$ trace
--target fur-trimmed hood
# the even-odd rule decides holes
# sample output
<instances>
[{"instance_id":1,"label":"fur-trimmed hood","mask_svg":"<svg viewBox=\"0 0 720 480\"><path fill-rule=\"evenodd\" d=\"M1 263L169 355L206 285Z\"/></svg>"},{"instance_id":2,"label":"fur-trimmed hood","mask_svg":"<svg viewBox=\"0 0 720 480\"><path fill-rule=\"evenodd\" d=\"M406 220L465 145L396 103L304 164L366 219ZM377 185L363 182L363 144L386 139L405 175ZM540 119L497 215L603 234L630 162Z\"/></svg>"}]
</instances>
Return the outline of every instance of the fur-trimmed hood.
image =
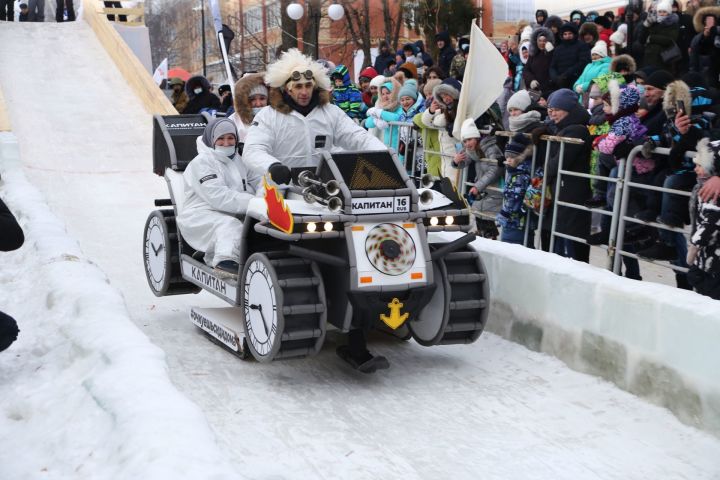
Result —
<instances>
[{"instance_id":1,"label":"fur-trimmed hood","mask_svg":"<svg viewBox=\"0 0 720 480\"><path fill-rule=\"evenodd\" d=\"M289 114L292 112L292 108L285 101L283 97L282 90L279 88L269 88L269 105L274 109L283 114ZM331 92L317 88L319 97L318 107L331 103Z\"/></svg>"},{"instance_id":2,"label":"fur-trimmed hood","mask_svg":"<svg viewBox=\"0 0 720 480\"><path fill-rule=\"evenodd\" d=\"M691 116L692 95L689 86L684 82L680 80L677 80L667 85L663 100L663 108L668 118L673 118L675 115L677 107L676 108L677 101L684 101L686 115Z\"/></svg>"},{"instance_id":3,"label":"fur-trimmed hood","mask_svg":"<svg viewBox=\"0 0 720 480\"><path fill-rule=\"evenodd\" d=\"M591 34L593 37L593 44L599 40L599 32L596 24L591 22L586 22L581 25L579 30L578 35L579 40L584 41L583 38L586 34Z\"/></svg>"},{"instance_id":4,"label":"fur-trimmed hood","mask_svg":"<svg viewBox=\"0 0 720 480\"><path fill-rule=\"evenodd\" d=\"M537 46L537 39L541 36L545 36L548 42L552 43L555 47L555 40L554 36L552 32L549 28L541 27L537 27L532 33L530 43L530 55L535 55L539 50Z\"/></svg>"},{"instance_id":5,"label":"fur-trimmed hood","mask_svg":"<svg viewBox=\"0 0 720 480\"><path fill-rule=\"evenodd\" d=\"M623 55L619 55L613 58L610 67L610 72L618 72L622 69L628 69L631 74L637 70L637 65L633 57L624 53Z\"/></svg>"},{"instance_id":6,"label":"fur-trimmed hood","mask_svg":"<svg viewBox=\"0 0 720 480\"><path fill-rule=\"evenodd\" d=\"M561 26L562 26L564 22L561 17L560 17L556 15L552 15L548 17L543 26L550 29L554 26L559 30Z\"/></svg>"},{"instance_id":7,"label":"fur-trimmed hood","mask_svg":"<svg viewBox=\"0 0 720 480\"><path fill-rule=\"evenodd\" d=\"M711 176L720 173L720 141L711 142L709 138L705 137L699 141L696 148L697 154L694 159L694 163L702 166L706 173Z\"/></svg>"},{"instance_id":8,"label":"fur-trimmed hood","mask_svg":"<svg viewBox=\"0 0 720 480\"><path fill-rule=\"evenodd\" d=\"M249 125L252 123L253 115L249 100L249 94L252 89L260 85L264 85L264 73L253 73L240 78L235 85L233 101L235 110L242 120L245 125Z\"/></svg>"},{"instance_id":9,"label":"fur-trimmed hood","mask_svg":"<svg viewBox=\"0 0 720 480\"><path fill-rule=\"evenodd\" d=\"M710 15L715 16L716 20L720 20L720 6L710 6L706 7L703 7L697 10L693 17L693 24L695 29L697 33L702 33L704 29L703 22L703 17ZM720 22L716 21L716 25Z\"/></svg>"}]
</instances>

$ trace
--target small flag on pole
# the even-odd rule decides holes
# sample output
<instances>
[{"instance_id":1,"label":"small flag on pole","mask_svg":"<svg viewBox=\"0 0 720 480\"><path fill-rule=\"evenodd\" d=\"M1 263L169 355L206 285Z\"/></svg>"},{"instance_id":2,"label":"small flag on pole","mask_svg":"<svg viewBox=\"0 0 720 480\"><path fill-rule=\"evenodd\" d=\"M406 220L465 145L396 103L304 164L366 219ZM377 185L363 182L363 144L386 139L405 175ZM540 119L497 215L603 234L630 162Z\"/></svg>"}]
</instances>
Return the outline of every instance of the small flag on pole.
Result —
<instances>
[{"instance_id":1,"label":"small flag on pole","mask_svg":"<svg viewBox=\"0 0 720 480\"><path fill-rule=\"evenodd\" d=\"M463 83L459 99L456 118L453 128L453 136L457 139L461 138L460 132L463 121L468 118L475 119L481 115L496 101L503 91L503 85L507 75L507 64L493 43L489 40L478 26L473 22L471 28L470 46L463 79Z\"/></svg>"},{"instance_id":2,"label":"small flag on pole","mask_svg":"<svg viewBox=\"0 0 720 480\"><path fill-rule=\"evenodd\" d=\"M166 57L155 70L153 74L153 79L157 85L161 84L163 80L167 80L168 66L168 60Z\"/></svg>"}]
</instances>

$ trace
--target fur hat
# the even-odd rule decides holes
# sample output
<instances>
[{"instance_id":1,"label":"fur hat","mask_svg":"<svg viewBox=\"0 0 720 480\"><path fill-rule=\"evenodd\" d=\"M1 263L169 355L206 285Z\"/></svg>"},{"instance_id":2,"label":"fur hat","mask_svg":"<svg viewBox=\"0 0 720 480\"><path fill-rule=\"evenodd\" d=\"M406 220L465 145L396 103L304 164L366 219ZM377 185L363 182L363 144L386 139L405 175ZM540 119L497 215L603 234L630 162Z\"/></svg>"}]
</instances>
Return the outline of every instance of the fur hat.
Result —
<instances>
[{"instance_id":1,"label":"fur hat","mask_svg":"<svg viewBox=\"0 0 720 480\"><path fill-rule=\"evenodd\" d=\"M705 170L706 174L711 176L720 173L720 140L718 140L711 142L709 138L703 138L697 145L697 154L693 160L695 164L699 165Z\"/></svg>"},{"instance_id":2,"label":"fur hat","mask_svg":"<svg viewBox=\"0 0 720 480\"><path fill-rule=\"evenodd\" d=\"M547 103L547 107L550 108L558 109L570 112L577 106L579 105L578 100L578 95L570 89L565 88L554 91L549 97Z\"/></svg>"},{"instance_id":3,"label":"fur hat","mask_svg":"<svg viewBox=\"0 0 720 480\"><path fill-rule=\"evenodd\" d=\"M406 77L412 78L413 79L417 79L417 68L415 64L410 62L405 62L398 67L398 70L402 70L406 72Z\"/></svg>"},{"instance_id":4,"label":"fur hat","mask_svg":"<svg viewBox=\"0 0 720 480\"><path fill-rule=\"evenodd\" d=\"M237 140L238 136L237 130L234 122L226 117L222 117L218 118L213 118L206 126L202 136L202 140L204 144L213 149L217 139L226 134L233 134Z\"/></svg>"},{"instance_id":5,"label":"fur hat","mask_svg":"<svg viewBox=\"0 0 720 480\"><path fill-rule=\"evenodd\" d=\"M579 38L582 39L586 35L590 34L593 38L593 43L599 41L599 34L598 29L596 24L589 21L582 24L579 30Z\"/></svg>"},{"instance_id":6,"label":"fur hat","mask_svg":"<svg viewBox=\"0 0 720 480\"><path fill-rule=\"evenodd\" d=\"M693 24L696 32L701 34L704 30L704 21L707 16L714 16L716 20L720 20L720 6L705 6L697 10L693 16Z\"/></svg>"},{"instance_id":7,"label":"fur hat","mask_svg":"<svg viewBox=\"0 0 720 480\"><path fill-rule=\"evenodd\" d=\"M436 86L433 90L433 96L437 99L439 103L444 104L440 96L442 94L447 94L455 100L459 99L462 84L457 80L453 78L446 78L440 85Z\"/></svg>"},{"instance_id":8,"label":"fur hat","mask_svg":"<svg viewBox=\"0 0 720 480\"><path fill-rule=\"evenodd\" d=\"M668 12L670 15L672 12L672 1L670 0L661 0L657 3L656 10L657 12L662 11Z\"/></svg>"},{"instance_id":9,"label":"fur hat","mask_svg":"<svg viewBox=\"0 0 720 480\"><path fill-rule=\"evenodd\" d=\"M480 138L480 133L472 118L469 118L462 122L461 131L461 140L463 141L472 138Z\"/></svg>"},{"instance_id":10,"label":"fur hat","mask_svg":"<svg viewBox=\"0 0 720 480\"><path fill-rule=\"evenodd\" d=\"M315 86L323 90L329 91L331 87L330 81L325 70L321 64L312 60L309 56L303 55L298 49L294 48L283 53L278 60L269 65L265 77L265 82L270 86L276 88L284 88L290 83L293 72L297 72L304 73L309 70L312 74L312 80ZM306 81L305 77L301 74L301 80Z\"/></svg>"},{"instance_id":11,"label":"fur hat","mask_svg":"<svg viewBox=\"0 0 720 480\"><path fill-rule=\"evenodd\" d=\"M517 90L509 99L506 106L508 112L511 108L515 108L525 112L532 102L529 94L527 90Z\"/></svg>"},{"instance_id":12,"label":"fur hat","mask_svg":"<svg viewBox=\"0 0 720 480\"><path fill-rule=\"evenodd\" d=\"M510 156L515 157L522 155L527 150L532 148L531 140L524 135L520 133L513 136L507 144L505 148L505 152L506 156Z\"/></svg>"},{"instance_id":13,"label":"fur hat","mask_svg":"<svg viewBox=\"0 0 720 480\"><path fill-rule=\"evenodd\" d=\"M423 93L426 98L428 98L432 97L434 88L442 83L442 80L438 79L428 79L423 87Z\"/></svg>"},{"instance_id":14,"label":"fur hat","mask_svg":"<svg viewBox=\"0 0 720 480\"><path fill-rule=\"evenodd\" d=\"M613 58L610 67L610 72L620 72L624 70L631 74L636 72L637 67L636 62L632 56L623 54L624 55L619 55Z\"/></svg>"},{"instance_id":15,"label":"fur hat","mask_svg":"<svg viewBox=\"0 0 720 480\"><path fill-rule=\"evenodd\" d=\"M401 98L405 96L412 98L416 101L418 96L417 87L417 82L413 79L407 79L400 89L398 94L398 98Z\"/></svg>"},{"instance_id":16,"label":"fur hat","mask_svg":"<svg viewBox=\"0 0 720 480\"><path fill-rule=\"evenodd\" d=\"M671 82L667 85L663 99L663 108L668 118L673 118L677 111L677 102L681 101L684 103L686 115L691 116L692 95L689 86L681 80Z\"/></svg>"},{"instance_id":17,"label":"fur hat","mask_svg":"<svg viewBox=\"0 0 720 480\"><path fill-rule=\"evenodd\" d=\"M595 54L603 58L607 57L608 53L607 49L607 45L604 41L600 40L598 40L595 44L593 48L591 50L591 55Z\"/></svg>"}]
</instances>

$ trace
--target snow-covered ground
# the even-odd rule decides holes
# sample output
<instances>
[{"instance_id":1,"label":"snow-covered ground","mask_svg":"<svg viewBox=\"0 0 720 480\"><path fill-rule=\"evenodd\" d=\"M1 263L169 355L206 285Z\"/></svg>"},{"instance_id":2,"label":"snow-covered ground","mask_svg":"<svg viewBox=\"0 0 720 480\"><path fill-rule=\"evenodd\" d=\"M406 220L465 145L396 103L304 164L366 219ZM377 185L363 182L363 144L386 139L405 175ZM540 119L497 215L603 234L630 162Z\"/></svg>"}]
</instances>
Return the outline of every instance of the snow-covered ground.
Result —
<instances>
[{"instance_id":1,"label":"snow-covered ground","mask_svg":"<svg viewBox=\"0 0 720 480\"><path fill-rule=\"evenodd\" d=\"M0 49L0 82L19 143L22 169L10 162L0 165L0 194L17 214L29 237L20 251L0 255L0 308L17 317L22 331L19 340L0 357L0 479L66 478L111 479L124 478L288 478L613 479L720 479L720 440L681 424L666 410L651 405L596 378L571 371L559 361L485 333L473 346L426 348L381 337L375 339L374 349L390 358L391 370L366 377L346 369L332 352L339 339L331 334L322 352L313 359L262 364L241 361L207 340L187 320L188 305L221 306L211 295L154 298L147 287L141 260L141 230L155 198L167 197L163 181L151 173L151 122L86 24L14 24L0 29L0 44L17 47Z\"/></svg>"}]
</instances>

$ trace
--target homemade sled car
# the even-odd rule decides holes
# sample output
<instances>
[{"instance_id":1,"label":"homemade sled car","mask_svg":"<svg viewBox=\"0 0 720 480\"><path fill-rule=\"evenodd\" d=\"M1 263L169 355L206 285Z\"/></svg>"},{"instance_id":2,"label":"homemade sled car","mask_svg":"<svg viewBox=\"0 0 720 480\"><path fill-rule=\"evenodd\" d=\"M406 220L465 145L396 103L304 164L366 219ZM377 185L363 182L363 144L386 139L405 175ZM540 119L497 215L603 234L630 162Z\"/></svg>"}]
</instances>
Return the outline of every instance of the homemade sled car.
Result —
<instances>
[{"instance_id":1,"label":"homemade sled car","mask_svg":"<svg viewBox=\"0 0 720 480\"><path fill-rule=\"evenodd\" d=\"M294 169L292 186L276 186L265 181L265 196L252 199L244 220L242 256L237 280L220 278L183 239L174 219L183 208L184 192L182 172L196 154L195 139L201 135L207 121L201 114L154 117L154 172L166 179L171 198L154 201L158 209L149 215L144 232L144 262L148 284L156 296L187 294L206 290L227 302L231 308L191 308L190 320L218 342L245 359L249 354L259 361L314 355L321 349L329 325L343 332L366 321L406 338L412 337L423 346L473 343L485 327L489 303L487 274L478 252L471 247L473 221L466 203L447 181L442 193L417 186L387 151L326 153L317 168ZM453 242L432 242L433 231L465 233Z\"/></svg>"}]
</instances>

